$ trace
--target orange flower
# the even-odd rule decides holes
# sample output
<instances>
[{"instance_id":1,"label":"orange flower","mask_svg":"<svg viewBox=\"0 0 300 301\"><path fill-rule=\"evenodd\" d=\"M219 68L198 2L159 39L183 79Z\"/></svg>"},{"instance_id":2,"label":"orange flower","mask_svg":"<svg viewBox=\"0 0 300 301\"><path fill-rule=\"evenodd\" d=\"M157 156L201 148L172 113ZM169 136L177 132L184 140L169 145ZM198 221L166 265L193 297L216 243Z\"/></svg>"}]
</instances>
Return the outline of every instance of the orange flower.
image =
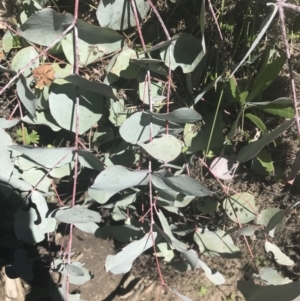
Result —
<instances>
[{"instance_id":1,"label":"orange flower","mask_svg":"<svg viewBox=\"0 0 300 301\"><path fill-rule=\"evenodd\" d=\"M32 72L33 76L36 81L36 85L35 88L38 89L42 90L44 87L44 85L49 86L55 79L55 75L54 77L55 72L52 66L47 64L42 64L44 65L41 65L37 68L32 70Z\"/></svg>"}]
</instances>

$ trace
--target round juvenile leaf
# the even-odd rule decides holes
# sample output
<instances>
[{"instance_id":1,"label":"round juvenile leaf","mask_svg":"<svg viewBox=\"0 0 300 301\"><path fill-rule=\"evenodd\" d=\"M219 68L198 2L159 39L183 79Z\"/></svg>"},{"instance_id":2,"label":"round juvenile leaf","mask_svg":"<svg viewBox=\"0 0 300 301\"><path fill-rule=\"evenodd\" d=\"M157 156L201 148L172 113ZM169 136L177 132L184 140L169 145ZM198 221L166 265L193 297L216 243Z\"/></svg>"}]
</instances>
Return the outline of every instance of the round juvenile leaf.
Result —
<instances>
[{"instance_id":1,"label":"round juvenile leaf","mask_svg":"<svg viewBox=\"0 0 300 301\"><path fill-rule=\"evenodd\" d=\"M64 165L73 161L73 150L69 148L60 148L56 149L52 148L42 148L30 146L11 145L9 148L16 151L21 153L35 162L47 168L59 167Z\"/></svg>"},{"instance_id":2,"label":"round juvenile leaf","mask_svg":"<svg viewBox=\"0 0 300 301\"><path fill-rule=\"evenodd\" d=\"M69 264L65 264L65 266L66 270L72 275L75 276L83 276L84 274L84 273L81 268L82 267L75 266L77 265Z\"/></svg>"},{"instance_id":3,"label":"round juvenile leaf","mask_svg":"<svg viewBox=\"0 0 300 301\"><path fill-rule=\"evenodd\" d=\"M35 118L34 118L29 115L24 116L22 119L22 121L23 121L30 124L34 124L38 125L41 124L49 126L52 130L56 132L62 129L59 127L53 117L48 113L44 111L38 112L37 110L35 113Z\"/></svg>"},{"instance_id":4,"label":"round juvenile leaf","mask_svg":"<svg viewBox=\"0 0 300 301\"><path fill-rule=\"evenodd\" d=\"M66 223L79 223L96 222L100 222L101 218L100 214L95 211L90 210L80 206L74 206L76 207L66 208L62 208L56 211L55 213L55 217L58 221Z\"/></svg>"},{"instance_id":5,"label":"round juvenile leaf","mask_svg":"<svg viewBox=\"0 0 300 301\"><path fill-rule=\"evenodd\" d=\"M201 40L190 34L182 33L177 40L167 47L161 48L160 53L161 59L164 60L166 65L173 70L180 66L185 74L193 71L200 62L204 56L204 53L202 49Z\"/></svg>"},{"instance_id":6,"label":"round juvenile leaf","mask_svg":"<svg viewBox=\"0 0 300 301\"><path fill-rule=\"evenodd\" d=\"M199 228L194 235L194 241L198 244L201 254L206 255L211 257L216 256L223 256L234 255L234 253L239 253L239 249L234 243L230 235L225 235L225 232L221 230L214 231L210 231L206 228L203 233Z\"/></svg>"},{"instance_id":7,"label":"round juvenile leaf","mask_svg":"<svg viewBox=\"0 0 300 301\"><path fill-rule=\"evenodd\" d=\"M77 94L76 91L76 86L72 84L65 84L61 85L55 85L51 91L49 97L49 102L51 114L59 125L63 128L70 131L76 132L76 112L75 107ZM79 134L82 134L91 128L102 116L104 108L103 102L103 98L98 94L82 88L78 88L79 90Z\"/></svg>"},{"instance_id":8,"label":"round juvenile leaf","mask_svg":"<svg viewBox=\"0 0 300 301\"><path fill-rule=\"evenodd\" d=\"M165 124L165 122L152 117L148 114L143 112L137 112L129 117L120 127L120 134L123 139L128 142L134 144L138 143L136 141L142 142L147 142L150 138L150 121L152 121L152 137L154 137L158 134L160 130Z\"/></svg>"},{"instance_id":9,"label":"round juvenile leaf","mask_svg":"<svg viewBox=\"0 0 300 301\"><path fill-rule=\"evenodd\" d=\"M265 226L264 232L268 232L273 230L274 228L274 234L275 234L281 230L285 224L286 220L285 215L286 212L281 210L278 208L269 208L262 210L258 216L256 222L256 224L260 224Z\"/></svg>"},{"instance_id":10,"label":"round juvenile leaf","mask_svg":"<svg viewBox=\"0 0 300 301\"><path fill-rule=\"evenodd\" d=\"M35 221L38 220L38 216L35 209L31 208L27 211L23 210L24 209L19 209L15 216L15 220L14 229L16 235L18 239L22 240L27 243L31 244L41 242L45 237L45 231L35 224Z\"/></svg>"},{"instance_id":11,"label":"round juvenile leaf","mask_svg":"<svg viewBox=\"0 0 300 301\"><path fill-rule=\"evenodd\" d=\"M32 15L42 9L42 7L37 1L31 0L26 0L22 2L22 11L20 15L20 19L21 23L23 23Z\"/></svg>"},{"instance_id":12,"label":"round juvenile leaf","mask_svg":"<svg viewBox=\"0 0 300 301\"><path fill-rule=\"evenodd\" d=\"M147 144L137 142L138 146L139 145L144 149L153 157L158 160L165 162L169 162L174 160L180 155L182 146L179 140L177 139L173 136L167 135L169 136L164 136L160 138L155 138L150 142Z\"/></svg>"},{"instance_id":13,"label":"round juvenile leaf","mask_svg":"<svg viewBox=\"0 0 300 301\"><path fill-rule=\"evenodd\" d=\"M132 266L133 261L142 254L146 250L153 246L153 238L155 243L155 241L157 234L156 232L153 232L151 238L150 234L146 234L142 239L132 242L115 255L107 255L105 263L105 268L107 272L109 271L114 274L120 274L129 272Z\"/></svg>"},{"instance_id":14,"label":"round juvenile leaf","mask_svg":"<svg viewBox=\"0 0 300 301\"><path fill-rule=\"evenodd\" d=\"M13 170L14 164L11 160L10 156L10 152L7 148L8 146L12 144L12 140L10 136L1 128L0 129L0 142L1 140L0 149L0 179L3 181L7 182L9 179Z\"/></svg>"},{"instance_id":15,"label":"round juvenile leaf","mask_svg":"<svg viewBox=\"0 0 300 301\"><path fill-rule=\"evenodd\" d=\"M11 67L11 69L17 72L24 67L32 60L37 57L39 53L36 50L33 46L29 46L24 48L17 52L14 56L12 60ZM26 68L23 74L25 77L29 76L31 73L30 67ZM39 62L37 59L31 66L32 69L36 68L39 66Z\"/></svg>"},{"instance_id":16,"label":"round juvenile leaf","mask_svg":"<svg viewBox=\"0 0 300 301\"><path fill-rule=\"evenodd\" d=\"M122 31L131 27L136 26L136 22L132 9L131 4L129 0L116 0L112 1L108 0L100 1L96 14L99 24L103 27L108 27L113 29ZM136 0L135 3L137 11L140 21L145 18L150 8L148 1L140 0Z\"/></svg>"},{"instance_id":17,"label":"round juvenile leaf","mask_svg":"<svg viewBox=\"0 0 300 301\"><path fill-rule=\"evenodd\" d=\"M225 156L221 157L216 157L213 161L210 166L211 171L214 175L216 177L223 180L230 180L232 177L234 172L238 165L235 160L235 156Z\"/></svg>"},{"instance_id":18,"label":"round juvenile leaf","mask_svg":"<svg viewBox=\"0 0 300 301\"><path fill-rule=\"evenodd\" d=\"M266 252L272 252L274 256L275 261L279 264L287 266L291 266L295 265L295 262L292 260L279 249L276 245L269 242L270 241L265 241L265 246Z\"/></svg>"},{"instance_id":19,"label":"round juvenile leaf","mask_svg":"<svg viewBox=\"0 0 300 301\"><path fill-rule=\"evenodd\" d=\"M22 37L31 42L44 46L50 46L67 28L73 21L73 16L68 13L60 14L49 8L46 8L39 11L30 17L24 24L20 26L19 31Z\"/></svg>"},{"instance_id":20,"label":"round juvenile leaf","mask_svg":"<svg viewBox=\"0 0 300 301\"><path fill-rule=\"evenodd\" d=\"M223 207L227 214L230 219L235 222L246 223L250 222L256 218L256 215L257 209L255 205L255 199L253 195L249 193L239 193L234 195L233 195L225 199L223 203Z\"/></svg>"},{"instance_id":21,"label":"round juvenile leaf","mask_svg":"<svg viewBox=\"0 0 300 301\"><path fill-rule=\"evenodd\" d=\"M92 277L90 273L87 269L83 267L81 263L77 262L73 262L70 264L66 264L65 267L68 272L69 272L68 279L70 283L77 285L82 285L91 279ZM64 273L64 276L66 276L66 273Z\"/></svg>"},{"instance_id":22,"label":"round juvenile leaf","mask_svg":"<svg viewBox=\"0 0 300 301\"><path fill-rule=\"evenodd\" d=\"M77 20L78 34L78 53L80 58L79 63L80 67L83 67L89 64L94 62L99 59L105 55L115 52L121 49L124 38L114 30L107 28L103 28L88 23L81 20ZM74 45L73 34L69 33L61 43L62 45L63 51L67 59L72 66L74 63Z\"/></svg>"},{"instance_id":23,"label":"round juvenile leaf","mask_svg":"<svg viewBox=\"0 0 300 301\"><path fill-rule=\"evenodd\" d=\"M242 228L239 232L239 235L251 236L252 235L255 233L255 229L248 227L244 227L246 228Z\"/></svg>"},{"instance_id":24,"label":"round juvenile leaf","mask_svg":"<svg viewBox=\"0 0 300 301\"><path fill-rule=\"evenodd\" d=\"M136 53L133 49L129 48L129 49L122 50L122 52L118 55L114 65L110 71L110 73L115 74L116 76L128 79L132 79L135 78L140 68L138 65L131 63L131 59L137 57Z\"/></svg>"},{"instance_id":25,"label":"round juvenile leaf","mask_svg":"<svg viewBox=\"0 0 300 301\"><path fill-rule=\"evenodd\" d=\"M292 280L286 277L284 278L280 275L278 273L274 268L268 267L263 267L265 268L261 268L259 272L259 275L262 280L266 281L268 285L281 285L286 284L292 282Z\"/></svg>"}]
</instances>

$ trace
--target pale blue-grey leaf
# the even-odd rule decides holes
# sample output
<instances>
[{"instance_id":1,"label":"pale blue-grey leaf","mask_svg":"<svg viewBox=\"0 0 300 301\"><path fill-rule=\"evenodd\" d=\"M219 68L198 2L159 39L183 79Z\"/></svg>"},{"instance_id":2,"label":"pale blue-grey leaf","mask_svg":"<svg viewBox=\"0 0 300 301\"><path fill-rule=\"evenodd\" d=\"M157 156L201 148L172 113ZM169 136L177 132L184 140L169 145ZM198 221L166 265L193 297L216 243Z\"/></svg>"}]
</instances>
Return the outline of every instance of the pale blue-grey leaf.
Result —
<instances>
[{"instance_id":1,"label":"pale blue-grey leaf","mask_svg":"<svg viewBox=\"0 0 300 301\"><path fill-rule=\"evenodd\" d=\"M52 148L42 148L38 147L30 146L11 145L9 148L23 154L32 160L39 164L48 168L59 167L64 165L73 161L73 150L70 148L60 148L56 149Z\"/></svg>"},{"instance_id":2,"label":"pale blue-grey leaf","mask_svg":"<svg viewBox=\"0 0 300 301\"><path fill-rule=\"evenodd\" d=\"M14 163L13 163L11 158L10 157L10 152L7 148L8 146L12 144L12 140L10 136L1 128L0 129L0 142L1 140L0 149L0 179L5 182L7 182L8 181L10 177L14 167Z\"/></svg>"},{"instance_id":3,"label":"pale blue-grey leaf","mask_svg":"<svg viewBox=\"0 0 300 301\"><path fill-rule=\"evenodd\" d=\"M66 223L81 223L94 222L99 223L101 220L101 216L98 212L85 208L81 206L74 206L76 207L62 208L58 209L55 213L55 217L58 221Z\"/></svg>"},{"instance_id":4,"label":"pale blue-grey leaf","mask_svg":"<svg viewBox=\"0 0 300 301\"><path fill-rule=\"evenodd\" d=\"M136 112L127 119L125 121L121 126L119 131L122 138L129 143L136 144L137 141L141 142L145 142L150 140L150 122L152 122L152 138L156 136L159 132L165 125L165 122L150 116L149 114L142 112Z\"/></svg>"},{"instance_id":5,"label":"pale blue-grey leaf","mask_svg":"<svg viewBox=\"0 0 300 301\"><path fill-rule=\"evenodd\" d=\"M76 96L77 98L76 86L72 84L65 84L61 85L55 85L51 90L49 97L49 102L51 114L59 125L63 128L72 132L76 133ZM82 134L91 128L96 122L100 120L104 112L104 102L102 97L98 94L89 90L84 89L79 87L78 96L79 94L79 134Z\"/></svg>"},{"instance_id":6,"label":"pale blue-grey leaf","mask_svg":"<svg viewBox=\"0 0 300 301\"><path fill-rule=\"evenodd\" d=\"M79 150L78 152L79 160L80 164L85 167L92 169L94 169L100 171L104 170L104 164L94 155L92 153L85 150Z\"/></svg>"},{"instance_id":7,"label":"pale blue-grey leaf","mask_svg":"<svg viewBox=\"0 0 300 301\"><path fill-rule=\"evenodd\" d=\"M6 128L10 128L14 126L18 123L19 123L20 119L15 119L9 120L4 118L0 118L0 128L2 129ZM2 142L2 139L1 140Z\"/></svg>"},{"instance_id":8,"label":"pale blue-grey leaf","mask_svg":"<svg viewBox=\"0 0 300 301\"><path fill-rule=\"evenodd\" d=\"M102 27L106 27L121 31L127 29L131 27L136 26L136 21L132 9L130 1L126 0L116 0L112 1L108 0L104 0L99 3L96 14L99 23ZM146 17L147 14L150 9L150 6L148 2L143 0L136 0L135 2L137 13L139 17L139 21Z\"/></svg>"},{"instance_id":9,"label":"pale blue-grey leaf","mask_svg":"<svg viewBox=\"0 0 300 301\"><path fill-rule=\"evenodd\" d=\"M134 260L138 257L145 251L151 247L152 247L158 233L153 232L152 235L148 233L142 239L135 241L131 243L125 247L120 252L115 255L109 255L106 257L105 268L107 272L109 271L115 274L120 274L129 272L132 266Z\"/></svg>"},{"instance_id":10,"label":"pale blue-grey leaf","mask_svg":"<svg viewBox=\"0 0 300 301\"><path fill-rule=\"evenodd\" d=\"M118 192L124 189L140 185L147 185L148 181L148 171L142 170L131 171L125 167L116 165L108 168L99 174L95 180L94 183L89 190L89 195L97 201L101 203L105 203L109 198Z\"/></svg>"},{"instance_id":11,"label":"pale blue-grey leaf","mask_svg":"<svg viewBox=\"0 0 300 301\"><path fill-rule=\"evenodd\" d=\"M19 77L19 79L16 86L17 88L17 93L22 103L31 115L33 117L37 116L36 115L35 113L37 107L38 101L37 97L34 95L27 85L27 82L23 74L22 73Z\"/></svg>"},{"instance_id":12,"label":"pale blue-grey leaf","mask_svg":"<svg viewBox=\"0 0 300 301\"><path fill-rule=\"evenodd\" d=\"M46 8L41 10L29 18L25 23L21 25L18 31L21 35L24 38L28 41L44 46L50 46L53 42L56 39L62 34L73 21L73 16L68 13L60 14L49 8Z\"/></svg>"},{"instance_id":13,"label":"pale blue-grey leaf","mask_svg":"<svg viewBox=\"0 0 300 301\"><path fill-rule=\"evenodd\" d=\"M91 91L106 97L111 98L117 101L119 99L115 96L111 87L105 84L97 82L93 82L86 79L78 75L74 74L64 77L64 81L65 80L80 87Z\"/></svg>"}]
</instances>

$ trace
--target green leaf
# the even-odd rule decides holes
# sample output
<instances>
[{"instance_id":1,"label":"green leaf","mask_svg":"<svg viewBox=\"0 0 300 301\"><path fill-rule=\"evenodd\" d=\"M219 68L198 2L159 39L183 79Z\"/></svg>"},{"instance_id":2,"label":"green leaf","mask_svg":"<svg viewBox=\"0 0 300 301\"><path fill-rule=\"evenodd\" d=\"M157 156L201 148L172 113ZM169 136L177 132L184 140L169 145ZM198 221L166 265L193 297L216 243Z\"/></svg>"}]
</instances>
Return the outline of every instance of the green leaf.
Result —
<instances>
[{"instance_id":1,"label":"green leaf","mask_svg":"<svg viewBox=\"0 0 300 301\"><path fill-rule=\"evenodd\" d=\"M257 156L257 158L258 160L268 173L270 173L274 171L274 167L273 162L271 156L266 149L262 149Z\"/></svg>"},{"instance_id":2,"label":"green leaf","mask_svg":"<svg viewBox=\"0 0 300 301\"><path fill-rule=\"evenodd\" d=\"M131 27L136 26L136 23L132 9L130 1L126 0L116 0L112 1L108 0L100 1L96 14L97 19L101 27L106 27L122 31ZM143 0L135 0L136 9L139 17L139 21L142 21L147 15L150 9L150 6L148 2Z\"/></svg>"},{"instance_id":3,"label":"green leaf","mask_svg":"<svg viewBox=\"0 0 300 301\"><path fill-rule=\"evenodd\" d=\"M292 118L296 115L295 114L294 108L290 107L284 107L280 105L268 105L270 106L266 106L259 108L263 111L270 114L284 118Z\"/></svg>"},{"instance_id":4,"label":"green leaf","mask_svg":"<svg viewBox=\"0 0 300 301\"><path fill-rule=\"evenodd\" d=\"M259 72L255 80L254 84L248 97L246 101L249 102L256 98L259 95L268 88L277 77L283 66L286 60L286 55L281 55L283 56L279 57L273 61L268 63L267 65L262 67L262 68Z\"/></svg>"},{"instance_id":5,"label":"green leaf","mask_svg":"<svg viewBox=\"0 0 300 301\"><path fill-rule=\"evenodd\" d=\"M146 112L149 114L159 119L171 121L179 123L191 123L196 122L202 120L202 116L194 110L193 109L185 108L181 108L175 110L170 113L155 113L148 111Z\"/></svg>"},{"instance_id":6,"label":"green leaf","mask_svg":"<svg viewBox=\"0 0 300 301\"><path fill-rule=\"evenodd\" d=\"M265 135L266 133L267 135L268 131L264 123L259 117L255 115L250 113L246 113L245 116L246 117L252 121Z\"/></svg>"},{"instance_id":7,"label":"green leaf","mask_svg":"<svg viewBox=\"0 0 300 301\"><path fill-rule=\"evenodd\" d=\"M23 121L30 124L40 125L41 124L49 126L51 129L52 130L56 132L62 129L59 127L55 120L48 112L44 111L39 111L41 112L36 111L35 113L36 117L34 118L29 115L27 115L21 119Z\"/></svg>"},{"instance_id":8,"label":"green leaf","mask_svg":"<svg viewBox=\"0 0 300 301\"><path fill-rule=\"evenodd\" d=\"M235 67L230 76L231 78L235 73L245 61L249 56L258 44L259 42L262 38L270 25L278 10L278 6L276 4L272 3L268 3L267 5L269 6L272 5L273 7L273 11L263 20L259 33L252 44L248 51L244 57Z\"/></svg>"},{"instance_id":9,"label":"green leaf","mask_svg":"<svg viewBox=\"0 0 300 301\"><path fill-rule=\"evenodd\" d=\"M295 119L291 119L279 127L275 130L264 136L258 140L254 142L250 143L242 148L239 152L237 157L237 161L241 163L243 163L251 159L256 155L257 155L262 148L266 145L270 143L286 130L293 124L294 120Z\"/></svg>"},{"instance_id":10,"label":"green leaf","mask_svg":"<svg viewBox=\"0 0 300 301\"><path fill-rule=\"evenodd\" d=\"M186 124L184 131L184 142L188 148L189 146L188 153L192 153L200 150L207 149L208 145L210 150L223 145L224 137L223 132L224 124L220 113L217 115L216 122L214 126L213 133L212 131L215 113L212 112L207 115L203 117L204 123L201 128L197 133L197 127L193 124ZM211 140L209 141L210 136L211 136Z\"/></svg>"},{"instance_id":11,"label":"green leaf","mask_svg":"<svg viewBox=\"0 0 300 301\"><path fill-rule=\"evenodd\" d=\"M184 73L189 73L193 71L200 62L204 56L204 53L202 49L201 40L192 35L185 33L179 35L177 40L169 46L164 48L160 49L160 56L162 60L164 60L166 65L174 71L177 67L181 67Z\"/></svg>"},{"instance_id":12,"label":"green leaf","mask_svg":"<svg viewBox=\"0 0 300 301\"><path fill-rule=\"evenodd\" d=\"M22 24L26 21L29 17L37 12L42 9L42 7L37 1L31 0L26 0L22 2L22 10L20 16L20 20Z\"/></svg>"},{"instance_id":13,"label":"green leaf","mask_svg":"<svg viewBox=\"0 0 300 301\"><path fill-rule=\"evenodd\" d=\"M24 145L30 145L28 144L33 143L34 144L39 142L39 136L37 132L33 130L29 135L26 127L24 127L22 131L22 128L21 128L17 130L17 137L18 135L17 141L22 142L23 140L23 130L24 132Z\"/></svg>"}]
</instances>

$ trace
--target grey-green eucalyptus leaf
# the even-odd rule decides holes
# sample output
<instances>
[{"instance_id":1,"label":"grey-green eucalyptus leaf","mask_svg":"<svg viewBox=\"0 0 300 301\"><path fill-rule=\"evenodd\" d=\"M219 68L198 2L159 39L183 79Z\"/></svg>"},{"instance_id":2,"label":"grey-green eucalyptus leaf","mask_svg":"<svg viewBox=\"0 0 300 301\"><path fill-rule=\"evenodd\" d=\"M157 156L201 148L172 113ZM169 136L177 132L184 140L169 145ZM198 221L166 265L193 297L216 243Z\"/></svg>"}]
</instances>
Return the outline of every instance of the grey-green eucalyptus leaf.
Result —
<instances>
[{"instance_id":1,"label":"grey-green eucalyptus leaf","mask_svg":"<svg viewBox=\"0 0 300 301\"><path fill-rule=\"evenodd\" d=\"M78 75L74 74L73 74L64 78L64 80L80 87L81 88L91 91L106 97L111 98L117 101L119 99L115 96L111 87L105 84L97 82L93 82L86 79Z\"/></svg>"},{"instance_id":2,"label":"grey-green eucalyptus leaf","mask_svg":"<svg viewBox=\"0 0 300 301\"><path fill-rule=\"evenodd\" d=\"M21 74L17 82L17 93L20 99L20 100L25 107L33 118L37 117L36 116L36 111L38 103L38 99L37 98L32 92L27 85L27 82L23 74Z\"/></svg>"},{"instance_id":3,"label":"grey-green eucalyptus leaf","mask_svg":"<svg viewBox=\"0 0 300 301\"><path fill-rule=\"evenodd\" d=\"M295 264L296 263L292 260L286 255L274 244L273 244L266 240L265 243L265 248L266 252L272 252L274 257L275 261L279 264L287 266L294 266Z\"/></svg>"},{"instance_id":4,"label":"grey-green eucalyptus leaf","mask_svg":"<svg viewBox=\"0 0 300 301\"><path fill-rule=\"evenodd\" d=\"M22 37L29 41L33 43L44 46L49 46L66 30L68 26L72 24L73 20L73 16L70 13L60 14L49 8L46 8L39 11L33 15L21 25L18 31Z\"/></svg>"},{"instance_id":5,"label":"grey-green eucalyptus leaf","mask_svg":"<svg viewBox=\"0 0 300 301\"><path fill-rule=\"evenodd\" d=\"M0 128L2 129L6 128L10 128L14 126L19 123L20 119L15 119L9 120L4 118L0 118Z\"/></svg>"},{"instance_id":6,"label":"grey-green eucalyptus leaf","mask_svg":"<svg viewBox=\"0 0 300 301\"><path fill-rule=\"evenodd\" d=\"M126 0L113 0L115 1L104 0L99 3L96 14L99 23L102 27L106 27L122 31L131 27L136 26L136 22L132 9L130 1ZM148 2L143 0L136 0L135 2L137 13L139 17L140 21L145 18L147 14L150 9L150 6Z\"/></svg>"},{"instance_id":7,"label":"grey-green eucalyptus leaf","mask_svg":"<svg viewBox=\"0 0 300 301\"><path fill-rule=\"evenodd\" d=\"M77 93L76 92L76 86L72 84L64 84L62 85L54 85L49 95L49 102L51 114L57 123L63 128L72 132L76 132L76 108L75 110ZM78 88L79 98L79 134L82 134L91 128L96 122L100 120L104 112L104 102L103 98L96 93L82 88Z\"/></svg>"},{"instance_id":8,"label":"grey-green eucalyptus leaf","mask_svg":"<svg viewBox=\"0 0 300 301\"><path fill-rule=\"evenodd\" d=\"M37 57L39 53L37 51L33 46L28 46L18 51L14 56L11 63L11 69L17 72L21 69L28 65L30 61ZM39 66L39 62L37 59L32 65L27 67L23 73L25 77L29 76L31 73L30 67L32 68L36 68Z\"/></svg>"},{"instance_id":9,"label":"grey-green eucalyptus leaf","mask_svg":"<svg viewBox=\"0 0 300 301\"><path fill-rule=\"evenodd\" d=\"M206 255L211 257L216 256L222 256L226 258L239 257L240 255L240 250L233 242L232 238L228 235L224 236L225 232L221 230L214 231L210 231L206 229L202 231L198 228L194 235L194 241L198 244L201 255Z\"/></svg>"},{"instance_id":10,"label":"grey-green eucalyptus leaf","mask_svg":"<svg viewBox=\"0 0 300 301\"><path fill-rule=\"evenodd\" d=\"M256 207L255 200L254 196L252 194L245 192L241 192L243 193L238 193L228 197L224 199L223 203L223 207L229 218L233 221L237 223L241 223L242 224L247 223L255 219L258 211Z\"/></svg>"},{"instance_id":11,"label":"grey-green eucalyptus leaf","mask_svg":"<svg viewBox=\"0 0 300 301\"><path fill-rule=\"evenodd\" d=\"M0 180L3 181L7 182L8 181L10 177L14 167L14 163L13 163L11 158L9 149L7 147L12 144L12 140L10 136L1 128L0 129L0 138L1 142L0 147Z\"/></svg>"},{"instance_id":12,"label":"grey-green eucalyptus leaf","mask_svg":"<svg viewBox=\"0 0 300 301\"><path fill-rule=\"evenodd\" d=\"M202 49L201 41L194 36L186 33L181 33L177 40L169 46L160 49L160 55L161 59L165 61L166 66L174 70L178 67L181 67L184 73L188 73L193 71L200 62L204 56L204 53Z\"/></svg>"},{"instance_id":13,"label":"grey-green eucalyptus leaf","mask_svg":"<svg viewBox=\"0 0 300 301\"><path fill-rule=\"evenodd\" d=\"M266 286L256 285L253 280L248 280L246 281L238 281L238 288L242 293L246 301L272 301L276 300L287 301L299 301L299 286L298 282L293 282L285 284L279 285L268 285Z\"/></svg>"},{"instance_id":14,"label":"grey-green eucalyptus leaf","mask_svg":"<svg viewBox=\"0 0 300 301\"><path fill-rule=\"evenodd\" d=\"M264 267L259 270L259 275L261 279L265 281L268 285L281 285L289 283L293 282L292 281L292 280L286 277L284 278L279 274L278 273L274 268L270 267Z\"/></svg>"},{"instance_id":15,"label":"grey-green eucalyptus leaf","mask_svg":"<svg viewBox=\"0 0 300 301\"><path fill-rule=\"evenodd\" d=\"M132 266L134 260L138 257L145 251L151 247L152 247L157 235L156 231L151 234L146 234L142 239L134 241L122 249L123 250L115 255L109 255L106 257L105 268L107 272L109 271L115 274L120 274L129 272Z\"/></svg>"},{"instance_id":16,"label":"grey-green eucalyptus leaf","mask_svg":"<svg viewBox=\"0 0 300 301\"><path fill-rule=\"evenodd\" d=\"M59 209L55 211L54 215L57 221L70 224L71 223L81 223L94 222L98 223L101 221L101 217L99 213L95 211L85 208L81 206L74 206L76 207L72 207L66 208L64 207Z\"/></svg>"},{"instance_id":17,"label":"grey-green eucalyptus leaf","mask_svg":"<svg viewBox=\"0 0 300 301\"><path fill-rule=\"evenodd\" d=\"M73 161L73 150L70 148L57 148L59 149L51 148L44 148L29 146L12 145L8 148L16 151L21 153L35 162L47 168L51 168L58 167L62 166Z\"/></svg>"},{"instance_id":18,"label":"grey-green eucalyptus leaf","mask_svg":"<svg viewBox=\"0 0 300 301\"><path fill-rule=\"evenodd\" d=\"M95 180L94 183L89 190L89 195L102 204L106 203L109 198L118 192L131 187L142 185L147 185L148 181L148 171L142 170L131 171L125 167L116 165L106 169L99 174Z\"/></svg>"},{"instance_id":19,"label":"grey-green eucalyptus leaf","mask_svg":"<svg viewBox=\"0 0 300 301\"><path fill-rule=\"evenodd\" d=\"M135 144L139 141L140 142L145 142L150 140L150 122L152 122L152 138L156 136L159 132L162 127L164 127L165 123L164 121L155 118L146 113L142 112L136 112L127 119L125 121L120 128L120 134L122 138L126 141L130 143Z\"/></svg>"},{"instance_id":20,"label":"grey-green eucalyptus leaf","mask_svg":"<svg viewBox=\"0 0 300 301\"><path fill-rule=\"evenodd\" d=\"M159 138L155 138L150 141L150 142L146 144L138 142L136 143L140 146L150 155L154 158L161 161L165 162L169 162L174 160L181 154L181 150L182 146L181 142L176 138L174 136L168 135L169 136L164 136Z\"/></svg>"}]
</instances>

